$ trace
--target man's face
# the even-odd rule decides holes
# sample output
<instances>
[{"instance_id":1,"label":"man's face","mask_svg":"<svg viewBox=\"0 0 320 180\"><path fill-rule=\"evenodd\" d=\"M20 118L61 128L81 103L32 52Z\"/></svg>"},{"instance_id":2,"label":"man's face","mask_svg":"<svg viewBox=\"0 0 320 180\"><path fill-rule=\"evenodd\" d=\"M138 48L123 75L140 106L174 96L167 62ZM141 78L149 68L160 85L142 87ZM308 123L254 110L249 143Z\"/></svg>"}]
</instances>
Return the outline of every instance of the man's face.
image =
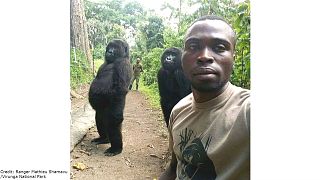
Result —
<instances>
[{"instance_id":1,"label":"man's face","mask_svg":"<svg viewBox=\"0 0 320 180\"><path fill-rule=\"evenodd\" d=\"M232 72L233 64L233 59L235 39L235 34L229 25L220 20L205 20L197 22L190 27L187 32L184 44L184 50L182 56L182 67L187 78L191 81L192 87L200 92L206 92L217 91L225 85L228 81Z\"/></svg>"}]
</instances>

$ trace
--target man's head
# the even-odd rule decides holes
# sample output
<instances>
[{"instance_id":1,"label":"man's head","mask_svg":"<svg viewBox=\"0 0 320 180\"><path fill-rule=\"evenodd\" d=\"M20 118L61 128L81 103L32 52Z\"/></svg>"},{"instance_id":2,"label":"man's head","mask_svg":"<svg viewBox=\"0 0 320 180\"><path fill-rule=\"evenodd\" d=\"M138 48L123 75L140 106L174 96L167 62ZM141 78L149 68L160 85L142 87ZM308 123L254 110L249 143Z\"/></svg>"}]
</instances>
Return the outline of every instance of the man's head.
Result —
<instances>
[{"instance_id":1,"label":"man's head","mask_svg":"<svg viewBox=\"0 0 320 180\"><path fill-rule=\"evenodd\" d=\"M139 59L141 58L137 58L136 63L139 64L141 60Z\"/></svg>"},{"instance_id":2,"label":"man's head","mask_svg":"<svg viewBox=\"0 0 320 180\"><path fill-rule=\"evenodd\" d=\"M223 19L215 16L205 16L196 20L188 29L184 41L184 48L182 56L182 65L185 75L191 82L192 88L200 92L215 92L220 91L229 80L231 75L234 61L233 57L235 50L236 36L234 31L230 25Z\"/></svg>"}]
</instances>

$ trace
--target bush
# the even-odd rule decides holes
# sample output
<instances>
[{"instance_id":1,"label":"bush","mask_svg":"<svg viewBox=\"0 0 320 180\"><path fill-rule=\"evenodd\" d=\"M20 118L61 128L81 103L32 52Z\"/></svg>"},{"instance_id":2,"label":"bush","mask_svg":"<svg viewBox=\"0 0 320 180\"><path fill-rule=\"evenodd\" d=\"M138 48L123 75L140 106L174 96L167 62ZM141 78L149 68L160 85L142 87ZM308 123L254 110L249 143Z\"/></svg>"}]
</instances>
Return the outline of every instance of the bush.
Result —
<instances>
[{"instance_id":1,"label":"bush","mask_svg":"<svg viewBox=\"0 0 320 180\"><path fill-rule=\"evenodd\" d=\"M161 108L160 103L160 98L158 88L158 84L154 84L147 86L145 86L143 81L142 79L141 86L140 88L139 88L142 93L146 96L148 101L152 107L153 108L159 109Z\"/></svg>"},{"instance_id":2,"label":"bush","mask_svg":"<svg viewBox=\"0 0 320 180\"><path fill-rule=\"evenodd\" d=\"M74 89L84 84L89 83L91 82L93 78L93 74L88 62L84 53L77 49L76 50L72 49L71 48L70 63L70 76L71 88Z\"/></svg>"},{"instance_id":3,"label":"bush","mask_svg":"<svg viewBox=\"0 0 320 180\"><path fill-rule=\"evenodd\" d=\"M157 73L160 68L161 62L161 56L164 50L163 48L154 48L148 53L144 56L142 57L144 73L142 73L143 84L147 86L154 84L157 84Z\"/></svg>"}]
</instances>

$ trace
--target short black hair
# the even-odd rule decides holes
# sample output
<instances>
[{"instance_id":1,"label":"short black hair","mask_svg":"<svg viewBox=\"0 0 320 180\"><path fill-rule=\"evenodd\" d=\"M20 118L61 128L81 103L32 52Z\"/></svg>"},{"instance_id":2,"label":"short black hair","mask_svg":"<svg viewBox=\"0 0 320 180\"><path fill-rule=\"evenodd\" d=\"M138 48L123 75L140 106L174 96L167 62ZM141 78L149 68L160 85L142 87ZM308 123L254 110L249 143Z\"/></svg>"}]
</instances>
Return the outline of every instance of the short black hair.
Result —
<instances>
[{"instance_id":1,"label":"short black hair","mask_svg":"<svg viewBox=\"0 0 320 180\"><path fill-rule=\"evenodd\" d=\"M195 20L190 26L191 26L195 23L199 21L208 20L220 20L225 22L226 23L232 28L230 24L223 18L215 15L205 15L203 16L202 16Z\"/></svg>"},{"instance_id":2,"label":"short black hair","mask_svg":"<svg viewBox=\"0 0 320 180\"><path fill-rule=\"evenodd\" d=\"M232 26L231 26L229 22L227 22L224 18L217 16L213 14L211 15L205 15L200 17L193 22L189 27L189 28L194 24L197 22L207 20L220 20L226 23L232 30L234 34L234 45L235 47L237 38L236 33Z\"/></svg>"}]
</instances>

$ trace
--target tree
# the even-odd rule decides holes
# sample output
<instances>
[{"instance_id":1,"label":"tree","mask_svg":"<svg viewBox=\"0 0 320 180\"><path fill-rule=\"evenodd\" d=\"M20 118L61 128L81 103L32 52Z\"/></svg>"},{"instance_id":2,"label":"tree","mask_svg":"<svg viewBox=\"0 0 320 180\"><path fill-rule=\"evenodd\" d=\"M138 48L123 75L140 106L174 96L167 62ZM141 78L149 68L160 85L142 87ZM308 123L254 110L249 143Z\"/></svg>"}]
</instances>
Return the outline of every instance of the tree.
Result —
<instances>
[{"instance_id":1,"label":"tree","mask_svg":"<svg viewBox=\"0 0 320 180\"><path fill-rule=\"evenodd\" d=\"M152 16L148 18L148 22L146 26L143 27L143 32L145 32L147 40L146 41L146 46L148 50L158 47L161 48L163 47L163 32L164 28L163 21L160 17L154 16Z\"/></svg>"},{"instance_id":2,"label":"tree","mask_svg":"<svg viewBox=\"0 0 320 180\"><path fill-rule=\"evenodd\" d=\"M70 43L71 47L78 49L83 52L85 53L86 58L89 63L91 69L93 69L92 60L92 56L90 51L88 35L87 28L86 19L84 11L83 1L81 0L71 0L71 25L70 30L71 34L70 39Z\"/></svg>"}]
</instances>

